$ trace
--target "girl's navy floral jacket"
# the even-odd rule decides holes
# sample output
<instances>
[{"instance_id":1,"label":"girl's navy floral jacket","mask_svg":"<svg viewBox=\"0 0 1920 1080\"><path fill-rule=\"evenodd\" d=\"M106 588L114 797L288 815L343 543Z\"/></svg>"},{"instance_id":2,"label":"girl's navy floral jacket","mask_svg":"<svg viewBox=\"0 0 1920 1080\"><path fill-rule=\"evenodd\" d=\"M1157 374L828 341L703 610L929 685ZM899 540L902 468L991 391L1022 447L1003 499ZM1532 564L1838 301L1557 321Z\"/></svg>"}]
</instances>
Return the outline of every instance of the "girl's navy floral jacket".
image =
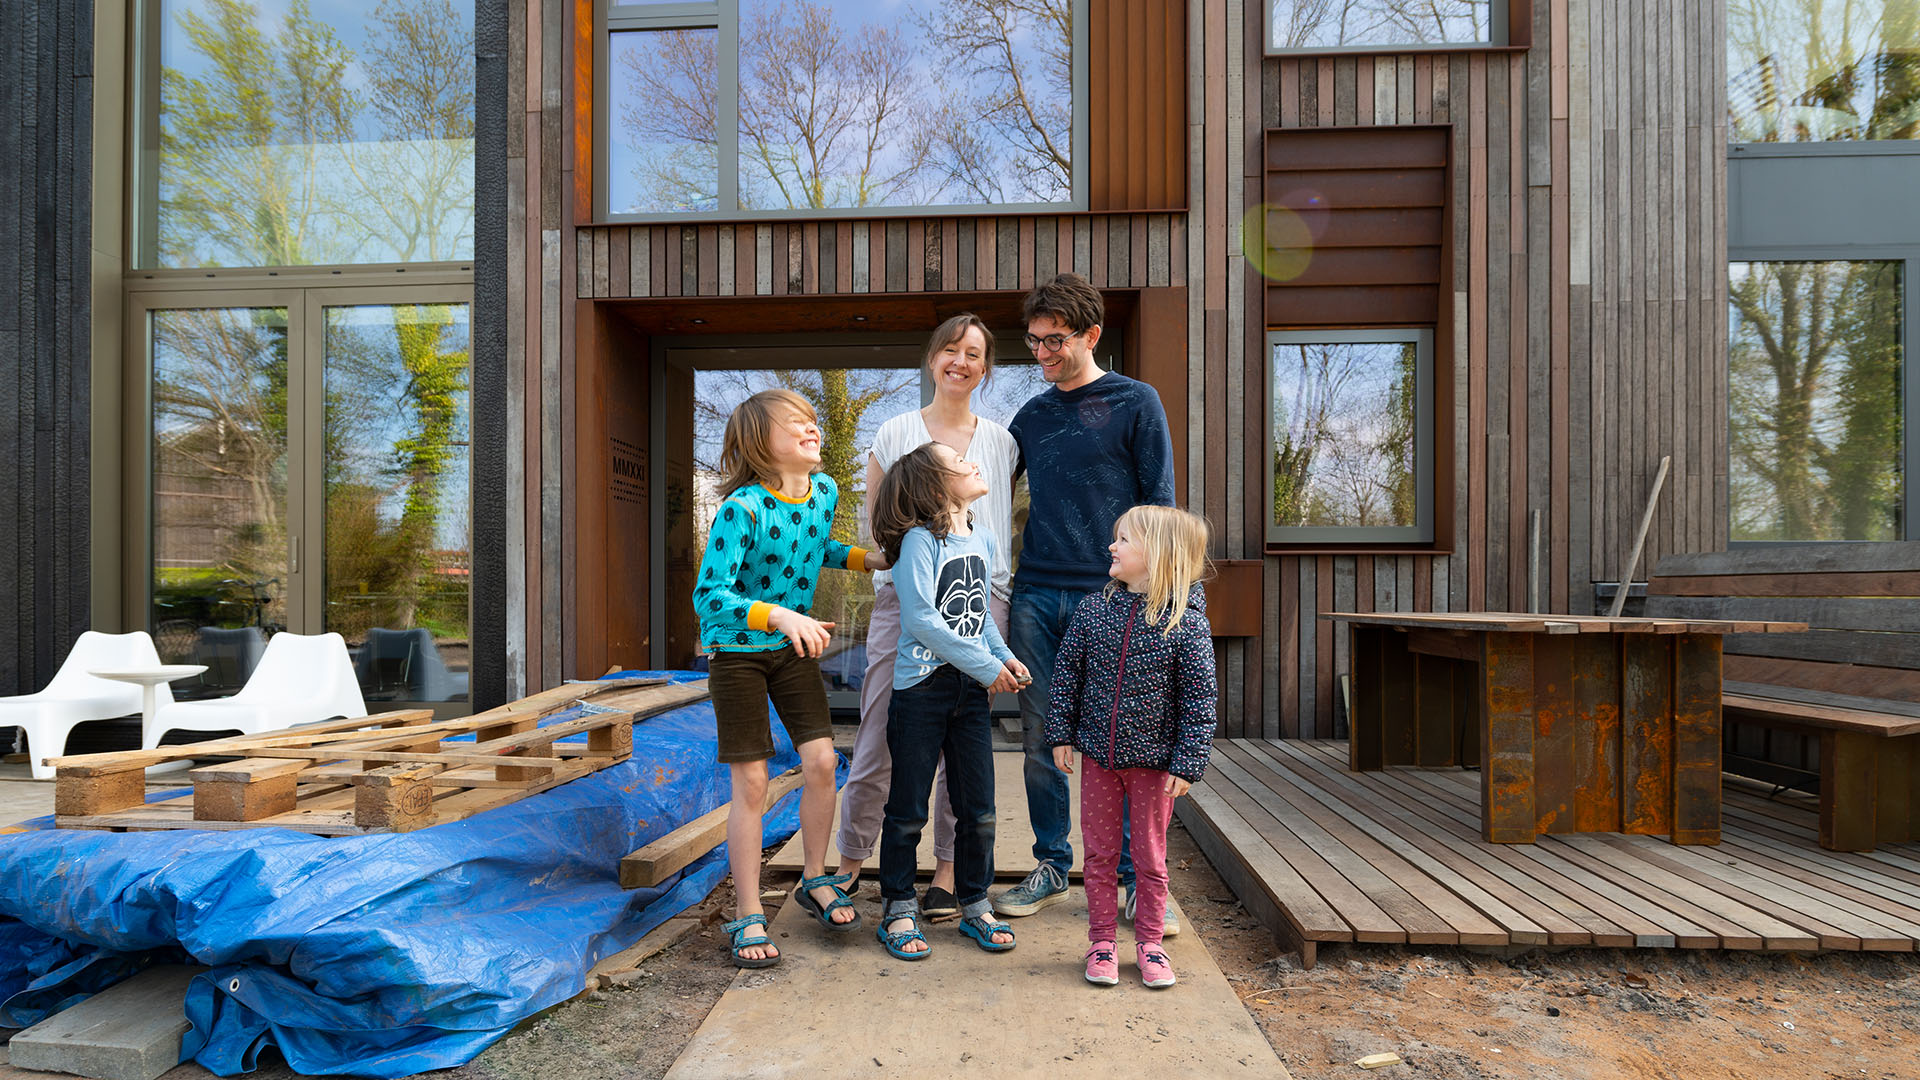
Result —
<instances>
[{"instance_id":1,"label":"girl's navy floral jacket","mask_svg":"<svg viewBox=\"0 0 1920 1080\"><path fill-rule=\"evenodd\" d=\"M1187 612L1170 636L1162 634L1164 623L1148 624L1144 596L1118 588L1103 589L1082 600L1061 642L1052 674L1046 735L1049 746L1070 745L1107 769L1151 768L1197 783L1207 767L1216 720L1215 664L1203 590L1196 584L1190 594Z\"/></svg>"}]
</instances>

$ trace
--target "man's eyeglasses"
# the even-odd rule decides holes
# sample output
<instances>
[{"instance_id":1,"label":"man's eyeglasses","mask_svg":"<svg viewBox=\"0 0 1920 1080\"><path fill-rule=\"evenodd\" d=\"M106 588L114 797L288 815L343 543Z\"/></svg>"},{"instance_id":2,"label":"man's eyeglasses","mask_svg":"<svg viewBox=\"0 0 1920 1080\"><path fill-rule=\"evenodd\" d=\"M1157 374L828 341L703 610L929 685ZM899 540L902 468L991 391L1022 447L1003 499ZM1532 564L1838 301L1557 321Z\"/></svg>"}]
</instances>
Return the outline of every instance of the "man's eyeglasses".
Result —
<instances>
[{"instance_id":1,"label":"man's eyeglasses","mask_svg":"<svg viewBox=\"0 0 1920 1080\"><path fill-rule=\"evenodd\" d=\"M1061 350L1066 342L1086 332L1082 330L1069 334L1050 334L1043 337L1038 337L1030 333L1025 334L1023 338L1024 342L1030 351L1037 351L1044 345L1047 351L1054 352Z\"/></svg>"}]
</instances>

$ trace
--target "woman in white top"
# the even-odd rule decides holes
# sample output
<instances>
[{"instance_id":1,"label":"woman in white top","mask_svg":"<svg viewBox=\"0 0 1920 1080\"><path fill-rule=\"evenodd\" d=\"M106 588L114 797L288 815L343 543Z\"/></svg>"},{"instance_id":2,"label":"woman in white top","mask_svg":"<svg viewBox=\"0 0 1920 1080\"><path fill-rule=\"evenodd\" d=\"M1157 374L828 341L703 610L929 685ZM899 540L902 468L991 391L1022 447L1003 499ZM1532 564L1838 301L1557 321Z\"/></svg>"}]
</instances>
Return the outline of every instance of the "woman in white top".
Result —
<instances>
[{"instance_id":1,"label":"woman in white top","mask_svg":"<svg viewBox=\"0 0 1920 1080\"><path fill-rule=\"evenodd\" d=\"M968 313L949 318L932 333L924 362L934 382L934 400L926 407L890 418L878 430L868 460L866 489L871 497L886 470L905 453L930 442L943 442L980 469L990 492L971 505L976 527L992 534L996 553L989 608L997 626L1004 636L1008 617L1013 476L1019 450L1007 428L971 411L971 394L993 370L993 335L978 317ZM857 879L863 862L874 854L892 772L886 733L899 625L899 603L887 572L874 574L876 594L866 641L866 670L861 689L861 719L848 779L844 787L837 844L842 857L837 872ZM934 794L936 869L922 911L931 922L953 917L959 912L952 892L954 819L946 791L943 765Z\"/></svg>"}]
</instances>

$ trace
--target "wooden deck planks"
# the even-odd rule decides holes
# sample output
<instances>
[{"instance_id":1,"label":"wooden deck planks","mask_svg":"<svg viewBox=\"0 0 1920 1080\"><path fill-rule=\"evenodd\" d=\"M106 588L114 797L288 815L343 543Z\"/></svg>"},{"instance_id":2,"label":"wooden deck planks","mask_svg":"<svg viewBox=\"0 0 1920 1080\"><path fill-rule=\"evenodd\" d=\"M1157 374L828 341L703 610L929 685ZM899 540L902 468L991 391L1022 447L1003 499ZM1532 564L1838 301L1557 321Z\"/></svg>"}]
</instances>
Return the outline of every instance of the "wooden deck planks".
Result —
<instances>
[{"instance_id":1,"label":"wooden deck planks","mask_svg":"<svg viewBox=\"0 0 1920 1080\"><path fill-rule=\"evenodd\" d=\"M1248 906L1264 919L1287 923L1275 932L1292 941L1388 941L1522 946L1532 944L1707 948L1783 951L1920 951L1920 845L1892 844L1870 853L1830 852L1817 847L1817 818L1804 798L1769 799L1741 785L1728 786L1719 846L1676 846L1657 836L1609 833L1542 836L1532 845L1491 844L1480 838L1480 774L1459 769L1399 769L1352 773L1344 741L1219 740L1209 778L1180 806L1181 818L1218 864L1226 851L1238 872L1228 878L1237 893L1257 881L1261 903Z\"/></svg>"}]
</instances>

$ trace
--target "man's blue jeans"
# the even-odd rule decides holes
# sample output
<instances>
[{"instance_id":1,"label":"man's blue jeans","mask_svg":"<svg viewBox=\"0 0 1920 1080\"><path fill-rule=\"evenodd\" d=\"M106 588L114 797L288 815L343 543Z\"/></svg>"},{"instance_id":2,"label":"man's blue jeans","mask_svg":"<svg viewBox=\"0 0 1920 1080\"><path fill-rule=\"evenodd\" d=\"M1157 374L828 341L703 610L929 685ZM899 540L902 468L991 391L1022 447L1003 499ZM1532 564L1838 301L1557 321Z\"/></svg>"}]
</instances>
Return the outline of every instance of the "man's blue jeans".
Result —
<instances>
[{"instance_id":1,"label":"man's blue jeans","mask_svg":"<svg viewBox=\"0 0 1920 1080\"><path fill-rule=\"evenodd\" d=\"M1090 592L1017 584L1012 588L1008 646L1018 659L1027 665L1033 681L1018 693L1024 728L1024 777L1034 838L1033 853L1036 861L1052 864L1065 877L1072 866L1070 790L1066 776L1053 763L1052 751L1044 735L1052 677L1058 648L1079 604ZM1130 886L1135 878L1128 839L1124 834L1118 874L1122 887Z\"/></svg>"}]
</instances>

